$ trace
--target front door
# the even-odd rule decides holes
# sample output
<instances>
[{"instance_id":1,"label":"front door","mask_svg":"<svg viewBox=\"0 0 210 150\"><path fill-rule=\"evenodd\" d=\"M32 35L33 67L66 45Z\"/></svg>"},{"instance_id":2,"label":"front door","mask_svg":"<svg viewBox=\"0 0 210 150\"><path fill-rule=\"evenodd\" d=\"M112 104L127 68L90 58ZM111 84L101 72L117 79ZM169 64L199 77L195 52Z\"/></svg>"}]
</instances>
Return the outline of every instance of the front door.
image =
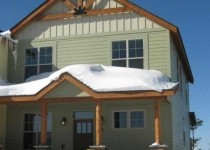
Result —
<instances>
[{"instance_id":1,"label":"front door","mask_svg":"<svg viewBox=\"0 0 210 150\"><path fill-rule=\"evenodd\" d=\"M86 150L91 145L93 145L93 119L77 119L79 120L74 120L74 150Z\"/></svg>"}]
</instances>

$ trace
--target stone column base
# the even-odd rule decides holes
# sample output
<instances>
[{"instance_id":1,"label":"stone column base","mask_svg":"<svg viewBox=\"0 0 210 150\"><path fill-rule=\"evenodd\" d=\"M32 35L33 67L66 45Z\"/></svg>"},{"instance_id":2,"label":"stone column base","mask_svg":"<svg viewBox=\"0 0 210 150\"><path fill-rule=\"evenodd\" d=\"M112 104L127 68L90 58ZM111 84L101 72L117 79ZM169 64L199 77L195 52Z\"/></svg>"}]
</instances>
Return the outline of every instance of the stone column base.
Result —
<instances>
[{"instance_id":1,"label":"stone column base","mask_svg":"<svg viewBox=\"0 0 210 150\"><path fill-rule=\"evenodd\" d=\"M151 145L149 146L150 150L168 150L168 146L166 145Z\"/></svg>"},{"instance_id":2,"label":"stone column base","mask_svg":"<svg viewBox=\"0 0 210 150\"><path fill-rule=\"evenodd\" d=\"M98 146L89 146L90 150L106 150L108 148L106 146L102 145Z\"/></svg>"}]
</instances>

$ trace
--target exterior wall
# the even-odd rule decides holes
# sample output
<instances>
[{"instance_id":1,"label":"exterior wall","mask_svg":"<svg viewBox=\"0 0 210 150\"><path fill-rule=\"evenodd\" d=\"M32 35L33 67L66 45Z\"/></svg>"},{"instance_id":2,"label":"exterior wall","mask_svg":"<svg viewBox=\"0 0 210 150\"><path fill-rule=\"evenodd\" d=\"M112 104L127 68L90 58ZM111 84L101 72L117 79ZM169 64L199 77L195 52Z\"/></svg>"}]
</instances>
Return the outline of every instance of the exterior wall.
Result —
<instances>
[{"instance_id":1,"label":"exterior wall","mask_svg":"<svg viewBox=\"0 0 210 150\"><path fill-rule=\"evenodd\" d=\"M179 56L177 55L176 48L171 37L171 42L170 42L171 48L171 77L173 82L178 82L180 82L179 89L179 90L175 96L173 96L171 101L172 103L172 115L173 121L172 119L173 141L173 150L181 150L179 149L185 150L189 150L190 148L190 138L189 119L189 84L186 78L184 71L182 66L182 76L178 78L183 78L181 79L183 80L178 79L180 80L178 81L177 76L177 57L180 62ZM185 132L186 141L184 143L183 132Z\"/></svg>"},{"instance_id":2,"label":"exterior wall","mask_svg":"<svg viewBox=\"0 0 210 150\"><path fill-rule=\"evenodd\" d=\"M5 145L6 133L6 105L2 105L4 104L0 105L0 145Z\"/></svg>"},{"instance_id":3,"label":"exterior wall","mask_svg":"<svg viewBox=\"0 0 210 150\"><path fill-rule=\"evenodd\" d=\"M167 36L168 35L168 31L162 28L157 29L148 29L132 31L97 34L93 35L87 35L62 37L49 39L26 40L19 40L18 49L18 57L16 65L18 69L15 70L13 67L9 67L9 82L22 82L24 79L24 52L26 48L34 47L49 46L53 46L53 60L54 70L56 70L72 64L98 64L111 65L111 42L115 40L132 39L138 38L143 39L144 43L144 69L154 69L162 71L164 73L169 75L168 62L169 60L167 59L168 55L169 47ZM10 66L13 66L14 62L13 59L12 54L9 54L9 60Z\"/></svg>"},{"instance_id":4,"label":"exterior wall","mask_svg":"<svg viewBox=\"0 0 210 150\"><path fill-rule=\"evenodd\" d=\"M0 36L0 79L6 80L7 78L7 67L8 59L7 61L8 57L8 46L7 42L9 41L3 39L2 40Z\"/></svg>"},{"instance_id":5,"label":"exterior wall","mask_svg":"<svg viewBox=\"0 0 210 150\"><path fill-rule=\"evenodd\" d=\"M109 150L113 150L144 149L148 149L148 145L154 143L154 104L153 100L133 100L131 101L120 101L116 102L112 101L108 102L103 102L102 104L103 126L103 132L102 143L108 146ZM49 104L48 111L53 113L53 119L53 123L52 121L53 129L52 137L53 149L56 150L61 149L61 144L65 144L65 149L72 150L73 148L73 112L78 111L90 111L95 112L95 102L89 102L87 103L83 102L78 103L61 103ZM8 149L22 150L23 129L24 127L23 122L25 113L40 112L42 107L38 104L8 104L7 121L7 137L6 144ZM141 129L113 129L112 124L113 126L112 115L113 111L119 111L122 110L145 110L145 128ZM168 132L170 132L170 128L166 125L162 125L163 132L164 130L163 136L165 136L162 141L166 144L170 146L170 142ZM162 102L162 113L168 113L168 107L169 103L165 101L166 102ZM67 121L67 126L61 126L60 122L63 117L66 117ZM165 122L169 122L166 119ZM94 134L94 140L95 138L95 132ZM94 128L95 130L95 123Z\"/></svg>"}]
</instances>

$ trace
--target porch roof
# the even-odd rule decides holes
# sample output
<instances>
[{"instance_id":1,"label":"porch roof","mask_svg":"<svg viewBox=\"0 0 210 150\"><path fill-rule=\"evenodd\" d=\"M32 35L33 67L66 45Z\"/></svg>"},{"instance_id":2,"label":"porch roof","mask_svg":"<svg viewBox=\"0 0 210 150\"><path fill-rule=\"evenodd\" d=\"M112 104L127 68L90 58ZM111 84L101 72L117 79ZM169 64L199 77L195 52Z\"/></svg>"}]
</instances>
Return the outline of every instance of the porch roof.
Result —
<instances>
[{"instance_id":1,"label":"porch roof","mask_svg":"<svg viewBox=\"0 0 210 150\"><path fill-rule=\"evenodd\" d=\"M86 64L84 65L72 65L52 73L46 73L36 76L31 77L21 84L11 85L5 85L5 83L0 86L0 102L23 101L36 101L42 98L65 81L67 81L90 95L93 99L109 99L116 98L114 99L125 98L138 98L163 97L173 95L176 91L178 87L178 83L174 83L170 82L168 78L159 71L151 70L147 70L127 68L109 66L97 65L90 65Z\"/></svg>"}]
</instances>

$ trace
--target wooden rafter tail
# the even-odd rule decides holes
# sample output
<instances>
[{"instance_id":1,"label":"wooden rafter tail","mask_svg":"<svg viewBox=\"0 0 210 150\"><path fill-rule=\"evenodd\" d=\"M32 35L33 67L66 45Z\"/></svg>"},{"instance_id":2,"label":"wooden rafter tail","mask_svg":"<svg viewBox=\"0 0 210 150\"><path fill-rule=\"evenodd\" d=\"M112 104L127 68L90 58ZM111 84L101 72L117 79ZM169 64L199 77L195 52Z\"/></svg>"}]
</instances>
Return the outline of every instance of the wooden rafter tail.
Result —
<instances>
[{"instance_id":1,"label":"wooden rafter tail","mask_svg":"<svg viewBox=\"0 0 210 150\"><path fill-rule=\"evenodd\" d=\"M96 1L94 0L87 0L89 1L85 4L84 8L85 6L86 10L92 5L94 5L92 4Z\"/></svg>"},{"instance_id":2,"label":"wooden rafter tail","mask_svg":"<svg viewBox=\"0 0 210 150\"><path fill-rule=\"evenodd\" d=\"M68 0L64 0L64 4L71 10L74 10L76 7L73 3Z\"/></svg>"}]
</instances>

